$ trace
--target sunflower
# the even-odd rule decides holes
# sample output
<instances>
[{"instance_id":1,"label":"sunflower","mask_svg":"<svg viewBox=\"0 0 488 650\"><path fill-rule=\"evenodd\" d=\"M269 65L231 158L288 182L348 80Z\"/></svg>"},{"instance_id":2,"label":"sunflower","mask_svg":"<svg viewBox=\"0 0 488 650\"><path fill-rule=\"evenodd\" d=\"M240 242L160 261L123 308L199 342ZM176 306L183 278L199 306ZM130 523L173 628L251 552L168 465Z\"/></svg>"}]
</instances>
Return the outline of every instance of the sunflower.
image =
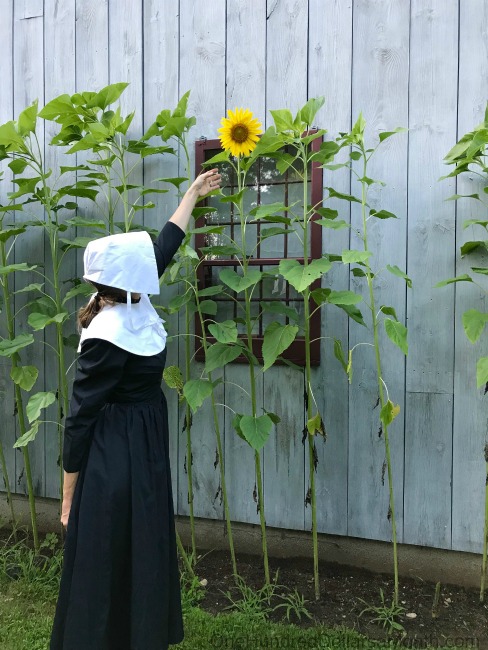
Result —
<instances>
[{"instance_id":1,"label":"sunflower","mask_svg":"<svg viewBox=\"0 0 488 650\"><path fill-rule=\"evenodd\" d=\"M261 132L261 123L255 118L250 110L241 108L235 108L234 111L228 110L228 118L222 118L221 122L222 126L219 130L222 147L226 150L230 150L231 154L236 157L243 155L248 156L254 149L258 140L258 136Z\"/></svg>"}]
</instances>

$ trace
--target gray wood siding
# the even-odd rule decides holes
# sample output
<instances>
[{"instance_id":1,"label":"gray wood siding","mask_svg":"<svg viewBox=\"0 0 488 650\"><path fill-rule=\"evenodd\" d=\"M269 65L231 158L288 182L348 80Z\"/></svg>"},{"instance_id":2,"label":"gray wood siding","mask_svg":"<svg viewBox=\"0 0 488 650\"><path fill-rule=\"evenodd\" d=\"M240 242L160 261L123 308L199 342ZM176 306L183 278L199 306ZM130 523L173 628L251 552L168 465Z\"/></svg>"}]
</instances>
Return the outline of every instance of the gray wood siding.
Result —
<instances>
[{"instance_id":1,"label":"gray wood siding","mask_svg":"<svg viewBox=\"0 0 488 650\"><path fill-rule=\"evenodd\" d=\"M481 552L484 503L484 446L487 434L487 399L475 385L475 360L488 350L487 337L475 347L467 341L462 328L461 313L482 300L478 287L465 284L435 290L436 281L469 271L472 261L460 260L459 247L472 233L461 228L463 220L484 214L474 202L445 202L450 194L475 192L476 177L437 181L448 170L442 159L458 138L481 121L488 96L488 8L483 0L217 0L212 3L173 0L4 0L0 31L2 44L0 122L13 118L36 97L41 105L60 93L99 89L108 83L130 81L122 102L124 111L137 110L130 132L135 136L148 127L162 108L173 107L184 92L191 89L190 108L198 120L190 139L214 138L228 107L248 106L267 127L271 109L286 107L294 111L310 97L325 95L326 103L315 120L332 135L349 129L362 110L371 142L377 142L377 130L405 126L409 131L386 141L371 163L370 176L385 181L386 187L372 186L371 204L395 212L400 219L371 223L370 246L375 252L375 269L394 263L407 271L414 283L413 290L389 273L378 278L378 305L392 305L409 329L409 355L406 359L382 334L384 374L392 400L402 408L390 431L398 539L404 543ZM351 386L334 356L330 339L322 338L322 366L313 369L313 389L327 428L327 442L317 439L317 513L320 532L390 541L387 480L382 480L384 441L378 435L377 385L372 347L355 348ZM311 507L304 504L309 482L308 446L301 443L305 415L303 373L280 367L257 375L258 406L278 413L282 419L261 453L267 526L311 530ZM250 384L247 365L229 364L217 394L221 427L231 519L260 524L254 496L255 474L253 451L232 431L231 420ZM211 406L209 401L193 419L192 442L195 516L223 519L223 504L217 495L220 479ZM53 425L44 425L30 449L34 487L39 496L59 498L58 441ZM184 411L168 389L172 477L176 512L189 515ZM26 493L22 454L11 447L17 434L8 359L0 358L0 388L4 418L0 431L13 490ZM322 336L340 338L345 349L370 339L370 334L337 309L323 309ZM359 224L359 211L340 200L332 204L353 227L351 231L324 231L323 250L331 253L362 246L354 230ZM51 390L57 366L49 347L38 344L22 352L23 361L43 368L35 389ZM18 241L14 260L49 264L49 244L33 234ZM174 158L149 158L136 181L180 175L184 170ZM162 226L177 205L176 191L154 197L158 209L145 212L146 225ZM344 171L324 172L324 184L354 195L357 183ZM348 268L337 266L327 277L333 288L360 290L361 283L349 277ZM178 336L169 344L168 365L184 363L184 339ZM48 165L63 165L63 152L43 144ZM184 330L183 313L166 319L170 335ZM65 279L82 273L81 253L65 271ZM21 310L17 322L18 331L29 331L26 310ZM15 279L16 290L35 280L26 273ZM2 201L12 182L7 169L0 190ZM168 301L177 289L163 288L160 301ZM22 309L27 295L17 294L15 310ZM54 344L49 330L35 339ZM52 135L52 124L46 123L46 143ZM203 366L193 363L195 377ZM46 413L56 418L55 406Z\"/></svg>"}]
</instances>

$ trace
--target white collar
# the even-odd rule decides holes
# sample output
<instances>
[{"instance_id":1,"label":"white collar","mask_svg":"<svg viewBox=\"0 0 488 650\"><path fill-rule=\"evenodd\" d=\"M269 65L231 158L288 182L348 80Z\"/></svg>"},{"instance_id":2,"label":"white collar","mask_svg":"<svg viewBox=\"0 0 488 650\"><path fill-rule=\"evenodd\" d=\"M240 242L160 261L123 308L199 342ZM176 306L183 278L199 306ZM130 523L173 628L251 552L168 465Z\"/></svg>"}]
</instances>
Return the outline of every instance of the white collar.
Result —
<instances>
[{"instance_id":1,"label":"white collar","mask_svg":"<svg viewBox=\"0 0 488 650\"><path fill-rule=\"evenodd\" d=\"M163 325L165 321L161 319L151 303L147 294L142 293L140 302L132 304L118 303L112 306L107 305L93 318L88 327L82 329L78 350L80 353L82 342L88 339L95 338L106 340L129 352L143 356L151 356L160 352L165 348L167 333Z\"/></svg>"}]
</instances>

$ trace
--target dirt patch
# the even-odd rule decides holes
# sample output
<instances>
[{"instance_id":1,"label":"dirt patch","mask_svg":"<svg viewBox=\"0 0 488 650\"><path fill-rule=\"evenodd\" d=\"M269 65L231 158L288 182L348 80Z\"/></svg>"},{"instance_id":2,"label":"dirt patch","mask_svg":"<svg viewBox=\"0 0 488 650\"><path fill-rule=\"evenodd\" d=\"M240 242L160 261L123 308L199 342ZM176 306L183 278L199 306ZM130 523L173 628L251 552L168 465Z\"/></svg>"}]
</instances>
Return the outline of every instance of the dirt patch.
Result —
<instances>
[{"instance_id":1,"label":"dirt patch","mask_svg":"<svg viewBox=\"0 0 488 650\"><path fill-rule=\"evenodd\" d=\"M315 601L313 575L313 561L299 558L269 559L271 581L279 569L277 583L299 592L308 600L305 604L314 619L302 616L301 622L292 612L289 621L304 627L320 623L333 628L341 625L359 632L375 640L384 640L388 638L381 623L370 622L375 615L368 612L358 616L366 606L361 599L372 605L380 605L380 589L384 590L385 604L391 604L394 587L394 581L392 576L334 563L320 562L319 567L321 597L319 601ZM400 605L406 608L404 614L398 619L407 633L402 642L406 647L445 646L488 648L488 593L483 604L479 600L479 590L473 590L453 585L441 584L440 595L433 617L433 607L436 585L416 579L399 577ZM230 555L227 551L213 550L207 553L202 551L195 571L200 579L207 579L205 598L200 603L202 608L214 614L221 612L230 602L222 592L230 591L234 599L240 597L232 576ZM261 558L240 553L237 555L238 571L248 586L258 589L264 585L264 567ZM283 616L283 608L270 615L270 620L281 621ZM278 598L270 601L272 606L282 601ZM402 636L400 632L395 638L399 643ZM407 618L406 614L416 614Z\"/></svg>"}]
</instances>

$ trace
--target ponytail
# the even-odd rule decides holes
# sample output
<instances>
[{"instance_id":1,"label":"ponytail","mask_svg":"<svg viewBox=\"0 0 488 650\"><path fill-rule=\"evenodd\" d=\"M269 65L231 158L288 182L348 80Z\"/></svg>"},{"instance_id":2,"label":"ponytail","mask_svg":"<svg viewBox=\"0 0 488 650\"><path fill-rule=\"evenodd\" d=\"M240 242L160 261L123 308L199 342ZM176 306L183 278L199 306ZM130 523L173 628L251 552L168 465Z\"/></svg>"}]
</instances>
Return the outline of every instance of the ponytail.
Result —
<instances>
[{"instance_id":1,"label":"ponytail","mask_svg":"<svg viewBox=\"0 0 488 650\"><path fill-rule=\"evenodd\" d=\"M98 291L83 308L82 306L78 311L77 319L79 328L87 328L95 316L107 305L113 306L117 303L127 302L127 296L126 292L120 289L93 282L91 282ZM132 298L130 302L139 302L139 299Z\"/></svg>"}]
</instances>

